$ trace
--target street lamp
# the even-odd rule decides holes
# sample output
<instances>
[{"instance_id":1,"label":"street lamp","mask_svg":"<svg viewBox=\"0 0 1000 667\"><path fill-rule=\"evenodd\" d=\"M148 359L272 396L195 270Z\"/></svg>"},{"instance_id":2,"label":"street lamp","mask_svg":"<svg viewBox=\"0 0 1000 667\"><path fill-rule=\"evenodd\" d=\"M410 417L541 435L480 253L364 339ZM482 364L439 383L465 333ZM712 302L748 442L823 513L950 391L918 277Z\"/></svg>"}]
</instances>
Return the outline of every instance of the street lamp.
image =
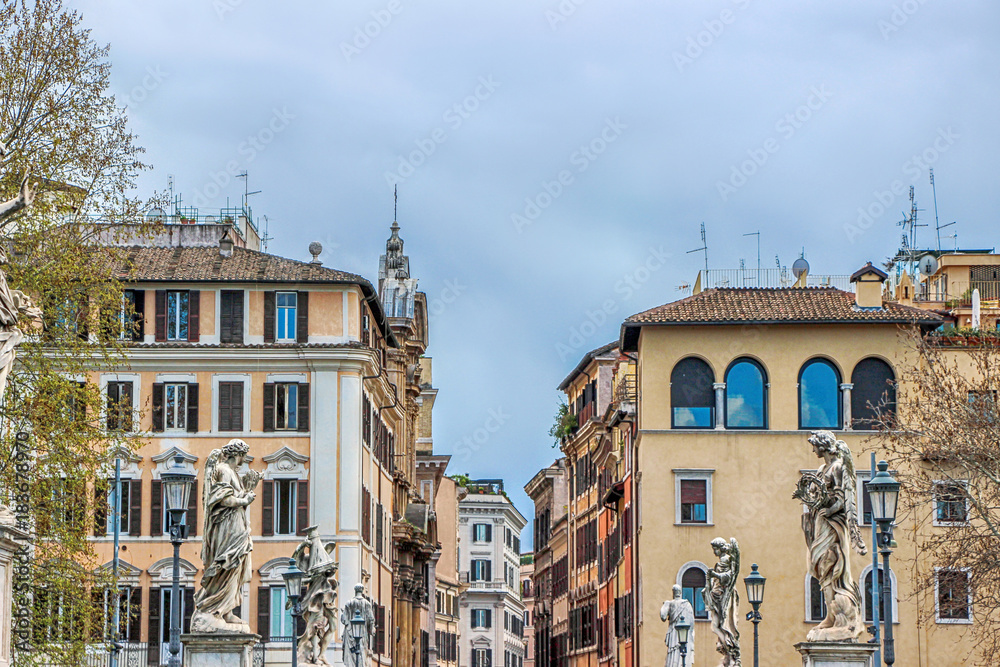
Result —
<instances>
[{"instance_id":1,"label":"street lamp","mask_svg":"<svg viewBox=\"0 0 1000 667\"><path fill-rule=\"evenodd\" d=\"M897 512L900 484L888 472L888 462L881 461L877 464L878 472L867 485L872 508L872 517L879 527L878 546L883 558L882 587L881 598L884 604L884 660L887 665L893 665L895 661L893 631L892 625L891 574L889 562L893 544L892 535ZM876 573L873 571L873 586L877 585Z\"/></svg>"},{"instance_id":2,"label":"street lamp","mask_svg":"<svg viewBox=\"0 0 1000 667\"><path fill-rule=\"evenodd\" d=\"M678 644L682 662L682 667L686 667L687 646L691 627L691 623L683 614L674 627L677 634Z\"/></svg>"},{"instance_id":3,"label":"street lamp","mask_svg":"<svg viewBox=\"0 0 1000 667\"><path fill-rule=\"evenodd\" d=\"M361 640L366 632L366 622L359 609L356 608L353 616L350 621L350 633L353 641L352 642L351 652L354 656L353 660L355 666L361 666Z\"/></svg>"},{"instance_id":4,"label":"street lamp","mask_svg":"<svg viewBox=\"0 0 1000 667\"><path fill-rule=\"evenodd\" d=\"M744 582L746 587L748 600L752 606L753 610L747 614L747 620L752 621L754 625L754 667L758 667L759 663L759 653L758 626L762 618L759 609L762 604L766 580L759 572L757 564L753 564L751 574L744 578Z\"/></svg>"},{"instance_id":5,"label":"street lamp","mask_svg":"<svg viewBox=\"0 0 1000 667\"><path fill-rule=\"evenodd\" d=\"M172 588L169 650L170 656L168 662L168 667L180 667L180 587L179 583L180 573L180 547L188 534L186 519L190 493L196 474L185 468L183 458L178 455L173 460L173 465L161 475L161 479L165 502L170 519L169 533L173 549L173 575Z\"/></svg>"},{"instance_id":6,"label":"street lamp","mask_svg":"<svg viewBox=\"0 0 1000 667\"><path fill-rule=\"evenodd\" d=\"M298 635L298 620L301 614L301 608L300 604L302 584L303 578L305 574L297 565L295 559L289 559L289 564L288 568L282 575L285 582L287 596L291 603L292 626L292 667L297 667Z\"/></svg>"}]
</instances>

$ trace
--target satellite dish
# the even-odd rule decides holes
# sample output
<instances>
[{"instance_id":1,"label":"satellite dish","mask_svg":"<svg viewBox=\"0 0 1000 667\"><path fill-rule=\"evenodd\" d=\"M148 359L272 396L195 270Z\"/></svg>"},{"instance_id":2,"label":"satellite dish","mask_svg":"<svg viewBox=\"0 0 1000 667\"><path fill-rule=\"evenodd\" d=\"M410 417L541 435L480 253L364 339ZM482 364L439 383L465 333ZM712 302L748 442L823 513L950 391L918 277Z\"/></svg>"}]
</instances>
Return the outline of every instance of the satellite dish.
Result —
<instances>
[{"instance_id":1,"label":"satellite dish","mask_svg":"<svg viewBox=\"0 0 1000 667\"><path fill-rule=\"evenodd\" d=\"M147 212L146 217L146 222L157 223L163 222L165 218L165 212L162 208L154 207Z\"/></svg>"},{"instance_id":2,"label":"satellite dish","mask_svg":"<svg viewBox=\"0 0 1000 667\"><path fill-rule=\"evenodd\" d=\"M930 254L926 254L920 259L918 265L920 273L925 276L930 276L937 272L939 265L937 258Z\"/></svg>"},{"instance_id":3,"label":"satellite dish","mask_svg":"<svg viewBox=\"0 0 1000 667\"><path fill-rule=\"evenodd\" d=\"M793 263L792 268L793 274L797 280L804 275L808 275L810 267L808 261L803 258L805 257L800 257Z\"/></svg>"},{"instance_id":4,"label":"satellite dish","mask_svg":"<svg viewBox=\"0 0 1000 667\"><path fill-rule=\"evenodd\" d=\"M216 222L216 217L211 215L207 215L209 216L205 216L204 220L205 224L215 224Z\"/></svg>"}]
</instances>

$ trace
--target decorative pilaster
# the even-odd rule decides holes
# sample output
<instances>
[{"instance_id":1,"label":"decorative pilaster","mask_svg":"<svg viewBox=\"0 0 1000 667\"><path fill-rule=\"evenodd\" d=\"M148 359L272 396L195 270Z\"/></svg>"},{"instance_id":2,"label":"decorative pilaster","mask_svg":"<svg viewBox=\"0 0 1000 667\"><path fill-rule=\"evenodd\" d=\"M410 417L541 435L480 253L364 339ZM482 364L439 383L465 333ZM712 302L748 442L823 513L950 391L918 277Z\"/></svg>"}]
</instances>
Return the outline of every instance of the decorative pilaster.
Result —
<instances>
[{"instance_id":1,"label":"decorative pilaster","mask_svg":"<svg viewBox=\"0 0 1000 667\"><path fill-rule=\"evenodd\" d=\"M844 416L843 430L852 430L853 421L852 414L852 390L854 385L851 383L842 383L840 387L842 394L842 412Z\"/></svg>"},{"instance_id":2,"label":"decorative pilaster","mask_svg":"<svg viewBox=\"0 0 1000 667\"><path fill-rule=\"evenodd\" d=\"M714 383L713 388L715 392L715 429L720 430L725 430L725 412L724 407L726 383Z\"/></svg>"}]
</instances>

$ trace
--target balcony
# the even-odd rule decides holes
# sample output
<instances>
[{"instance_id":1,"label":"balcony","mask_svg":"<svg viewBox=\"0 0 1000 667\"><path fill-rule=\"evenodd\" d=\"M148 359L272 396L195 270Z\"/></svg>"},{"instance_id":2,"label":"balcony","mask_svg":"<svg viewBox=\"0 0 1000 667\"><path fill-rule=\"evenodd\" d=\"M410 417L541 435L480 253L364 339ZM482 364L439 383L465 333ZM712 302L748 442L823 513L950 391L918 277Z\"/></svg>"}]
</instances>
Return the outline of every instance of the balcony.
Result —
<instances>
[{"instance_id":1,"label":"balcony","mask_svg":"<svg viewBox=\"0 0 1000 667\"><path fill-rule=\"evenodd\" d=\"M922 284L915 297L915 302L932 303L941 303L946 308L971 308L973 291L978 289L980 298L981 308L986 309L995 309L1000 308L1000 281L979 281L946 283L943 280Z\"/></svg>"},{"instance_id":2,"label":"balcony","mask_svg":"<svg viewBox=\"0 0 1000 667\"><path fill-rule=\"evenodd\" d=\"M637 381L634 373L624 373L620 377L614 387L612 401L608 411L607 420L609 426L614 427L623 422L632 422L635 416L637 407Z\"/></svg>"},{"instance_id":3,"label":"balcony","mask_svg":"<svg viewBox=\"0 0 1000 667\"><path fill-rule=\"evenodd\" d=\"M783 288L792 287L797 281L796 277L788 268L752 269L712 269L700 272L703 279L702 284L702 289L719 288ZM805 283L809 287L834 287L841 290L851 292L853 288L849 275L830 275L808 274Z\"/></svg>"}]
</instances>

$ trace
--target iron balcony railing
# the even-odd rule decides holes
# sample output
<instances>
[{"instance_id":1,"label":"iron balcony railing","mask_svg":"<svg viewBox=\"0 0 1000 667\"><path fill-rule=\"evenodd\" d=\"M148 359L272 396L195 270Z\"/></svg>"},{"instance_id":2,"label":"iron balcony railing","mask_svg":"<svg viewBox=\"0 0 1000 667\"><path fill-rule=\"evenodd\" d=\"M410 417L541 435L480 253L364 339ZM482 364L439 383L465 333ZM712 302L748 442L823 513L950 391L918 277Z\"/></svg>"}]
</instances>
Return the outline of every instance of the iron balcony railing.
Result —
<instances>
[{"instance_id":1,"label":"iron balcony railing","mask_svg":"<svg viewBox=\"0 0 1000 667\"><path fill-rule=\"evenodd\" d=\"M974 290L978 290L981 306L985 308L1000 308L1000 281L985 281L955 282L949 283L942 281L931 281L921 284L915 295L915 300L921 302L942 303L947 308L971 307Z\"/></svg>"},{"instance_id":2,"label":"iron balcony railing","mask_svg":"<svg viewBox=\"0 0 1000 667\"><path fill-rule=\"evenodd\" d=\"M792 271L787 268L774 268L770 269L711 269L701 272L703 289L716 288L785 288L794 286L797 280ZM806 287L833 287L846 291L854 291L849 275L833 275L809 274L806 278Z\"/></svg>"}]
</instances>

